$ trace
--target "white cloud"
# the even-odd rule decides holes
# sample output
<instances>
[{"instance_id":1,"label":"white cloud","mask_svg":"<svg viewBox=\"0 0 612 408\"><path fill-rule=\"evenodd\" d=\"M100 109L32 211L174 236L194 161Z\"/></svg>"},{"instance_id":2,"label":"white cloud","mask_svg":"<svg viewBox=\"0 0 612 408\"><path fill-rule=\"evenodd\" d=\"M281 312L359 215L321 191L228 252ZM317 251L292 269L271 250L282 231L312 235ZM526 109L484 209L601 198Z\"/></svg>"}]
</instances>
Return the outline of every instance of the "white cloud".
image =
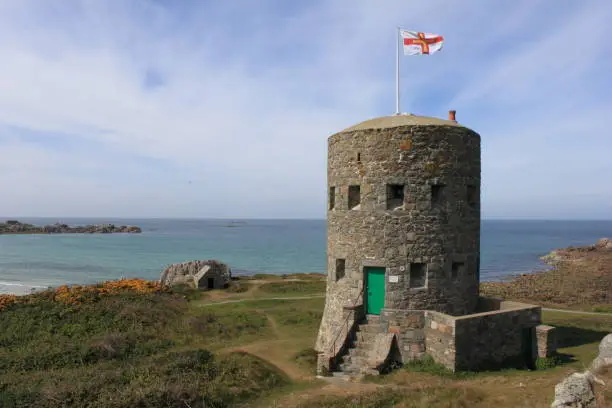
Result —
<instances>
[{"instance_id":1,"label":"white cloud","mask_svg":"<svg viewBox=\"0 0 612 408\"><path fill-rule=\"evenodd\" d=\"M324 216L326 137L359 121L393 111L394 27L407 21L419 22L413 28L445 34L448 43L443 52L432 57L403 59L403 110L439 116L450 106L459 110L459 118L483 134L484 177L491 193L485 197L486 213L514 211L495 203L515 198L536 165L545 165L536 178L556 182L562 174L576 182L586 175L611 169L594 163L590 152L601 158L598 147L606 124L592 114L594 106L610 106L611 101L597 94L597 87L581 86L598 67L611 64L604 56L605 44L584 40L585 32L598 39L611 34L606 24L612 8L588 4L578 12L555 17L552 25L536 13L548 2L514 2L512 6L483 6L479 0L453 4L443 1L420 2L390 1L383 7L377 2L336 0L280 13L269 7L273 2L245 2L239 10L229 4L190 10L169 9L151 2L112 3L101 1L80 1L53 6L34 0L0 2L0 124L45 134L59 133L81 145L86 141L105 148L81 155L14 137L3 143L7 133L0 130L0 148L5 159L0 165L0 189L13 192L0 206L0 213L20 215L215 216ZM150 90L144 86L146 73L154 69L163 85ZM525 31L542 27L536 41L515 45L516 38L525 39ZM570 196L578 187L590 191L596 182L562 187L560 195ZM587 143L576 143L568 129L578 132L588 129ZM141 164L142 157L160 160L160 170ZM568 172L561 158L577 160L575 173ZM571 111L573 115L554 127L557 114ZM564 136L551 156L549 139ZM573 196L572 212L587 200ZM562 99L564 87L571 91L576 101ZM492 188L501 180L511 188ZM83 197L99 197L95 204Z\"/></svg>"}]
</instances>

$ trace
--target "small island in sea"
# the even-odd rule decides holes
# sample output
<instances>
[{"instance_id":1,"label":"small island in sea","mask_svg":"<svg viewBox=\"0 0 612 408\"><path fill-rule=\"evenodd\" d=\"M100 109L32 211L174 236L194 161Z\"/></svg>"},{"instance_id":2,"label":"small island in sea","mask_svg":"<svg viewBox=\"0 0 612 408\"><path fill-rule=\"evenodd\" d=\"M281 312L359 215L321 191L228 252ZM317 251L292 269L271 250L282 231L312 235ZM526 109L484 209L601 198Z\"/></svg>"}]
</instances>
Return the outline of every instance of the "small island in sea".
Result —
<instances>
[{"instance_id":1,"label":"small island in sea","mask_svg":"<svg viewBox=\"0 0 612 408\"><path fill-rule=\"evenodd\" d=\"M39 226L20 222L16 220L8 220L0 225L0 235L5 234L56 234L79 233L83 234L104 233L142 233L141 227L133 226L116 226L113 224L100 224L81 226L70 226L66 224L56 223L51 225Z\"/></svg>"}]
</instances>

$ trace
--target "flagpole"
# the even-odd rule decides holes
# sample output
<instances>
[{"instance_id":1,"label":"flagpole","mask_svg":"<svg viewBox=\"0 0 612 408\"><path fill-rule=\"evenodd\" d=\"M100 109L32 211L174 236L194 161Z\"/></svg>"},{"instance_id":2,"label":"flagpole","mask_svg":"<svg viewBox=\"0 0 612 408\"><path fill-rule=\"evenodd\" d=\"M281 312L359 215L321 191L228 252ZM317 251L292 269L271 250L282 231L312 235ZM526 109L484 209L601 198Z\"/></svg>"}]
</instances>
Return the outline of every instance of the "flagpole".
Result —
<instances>
[{"instance_id":1,"label":"flagpole","mask_svg":"<svg viewBox=\"0 0 612 408\"><path fill-rule=\"evenodd\" d=\"M396 110L395 114L398 115L400 114L400 100L399 79L399 72L400 56L399 47L400 29L401 28L397 27L396 38Z\"/></svg>"}]
</instances>

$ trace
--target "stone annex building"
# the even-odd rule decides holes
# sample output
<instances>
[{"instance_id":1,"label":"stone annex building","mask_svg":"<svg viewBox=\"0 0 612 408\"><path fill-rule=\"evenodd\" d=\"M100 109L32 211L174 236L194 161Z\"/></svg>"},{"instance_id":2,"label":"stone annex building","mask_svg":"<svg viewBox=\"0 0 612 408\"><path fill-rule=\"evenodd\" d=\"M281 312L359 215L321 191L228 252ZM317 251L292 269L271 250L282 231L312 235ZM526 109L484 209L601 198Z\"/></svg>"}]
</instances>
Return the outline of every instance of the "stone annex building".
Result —
<instances>
[{"instance_id":1,"label":"stone annex building","mask_svg":"<svg viewBox=\"0 0 612 408\"><path fill-rule=\"evenodd\" d=\"M511 365L532 365L538 355L545 357L554 352L553 328L541 325L541 308L537 306L480 297L480 218L481 142L479 134L457 123L454 111L450 111L448 120L404 114L371 119L333 135L328 139L328 207L327 288L325 308L316 344L319 373L334 372L341 376L381 372L396 363L402 363L428 355L451 370L474 370Z\"/></svg>"}]
</instances>

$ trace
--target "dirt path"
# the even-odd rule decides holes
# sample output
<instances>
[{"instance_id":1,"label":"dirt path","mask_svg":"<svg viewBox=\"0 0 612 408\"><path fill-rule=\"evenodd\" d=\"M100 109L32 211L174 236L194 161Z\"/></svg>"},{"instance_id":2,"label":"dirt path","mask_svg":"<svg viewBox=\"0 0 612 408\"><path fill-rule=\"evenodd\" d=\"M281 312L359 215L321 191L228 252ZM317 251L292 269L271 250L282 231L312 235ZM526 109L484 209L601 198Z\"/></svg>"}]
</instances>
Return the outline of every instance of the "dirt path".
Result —
<instances>
[{"instance_id":1,"label":"dirt path","mask_svg":"<svg viewBox=\"0 0 612 408\"><path fill-rule=\"evenodd\" d=\"M198 306L200 307L206 307L219 305L223 304L240 303L250 301L256 301L279 300L302 300L309 299L322 298L326 296L323 294L321 295L298 296L288 297L274 297L252 298L248 298L232 300L222 301L210 303L203 303Z\"/></svg>"},{"instance_id":2,"label":"dirt path","mask_svg":"<svg viewBox=\"0 0 612 408\"><path fill-rule=\"evenodd\" d=\"M278 326L274 318L268 314L264 311L256 308L256 312L263 314L266 317L274 335L278 340L282 337L278 329Z\"/></svg>"},{"instance_id":3,"label":"dirt path","mask_svg":"<svg viewBox=\"0 0 612 408\"><path fill-rule=\"evenodd\" d=\"M250 344L232 347L220 350L223 352L235 352L240 351L249 353L269 362L281 370L293 380L298 381L311 378L312 376L305 373L294 364L286 359L283 353L277 353L276 350L282 349L292 343L293 339L284 338L278 329L278 325L274 318L262 310L255 310L259 313L263 314L267 319L276 339L274 340L267 340L256 342Z\"/></svg>"}]
</instances>

